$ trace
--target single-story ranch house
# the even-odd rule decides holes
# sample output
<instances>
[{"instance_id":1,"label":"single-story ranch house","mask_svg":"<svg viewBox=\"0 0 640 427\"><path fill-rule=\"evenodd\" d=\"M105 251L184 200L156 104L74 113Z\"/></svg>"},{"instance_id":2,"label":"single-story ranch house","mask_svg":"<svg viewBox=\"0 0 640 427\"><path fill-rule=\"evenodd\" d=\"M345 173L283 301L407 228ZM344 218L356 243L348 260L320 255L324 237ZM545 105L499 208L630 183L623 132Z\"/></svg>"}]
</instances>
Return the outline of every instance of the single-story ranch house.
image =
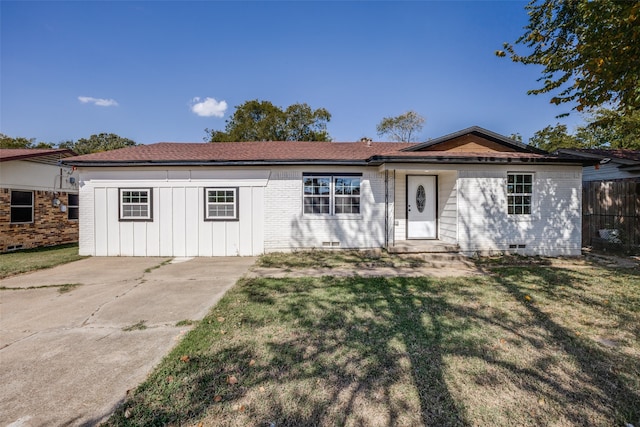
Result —
<instances>
[{"instance_id":1,"label":"single-story ranch house","mask_svg":"<svg viewBox=\"0 0 640 427\"><path fill-rule=\"evenodd\" d=\"M158 143L70 158L64 162L78 168L80 185L80 254L99 256L239 256L308 248L370 248L443 250L474 254L500 251L547 255L580 255L581 246L581 191L583 159L555 156L478 127L473 127L423 143L248 142L220 143Z\"/></svg>"}]
</instances>

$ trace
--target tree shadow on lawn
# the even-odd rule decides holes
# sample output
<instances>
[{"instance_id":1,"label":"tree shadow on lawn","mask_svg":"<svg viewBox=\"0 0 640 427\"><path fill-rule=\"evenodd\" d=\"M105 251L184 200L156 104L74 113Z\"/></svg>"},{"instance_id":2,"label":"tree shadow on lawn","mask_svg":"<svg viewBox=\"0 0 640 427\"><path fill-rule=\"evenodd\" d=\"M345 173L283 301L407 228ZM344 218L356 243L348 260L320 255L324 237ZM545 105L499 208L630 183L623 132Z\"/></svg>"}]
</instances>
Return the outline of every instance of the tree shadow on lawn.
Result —
<instances>
[{"instance_id":1,"label":"tree shadow on lawn","mask_svg":"<svg viewBox=\"0 0 640 427\"><path fill-rule=\"evenodd\" d=\"M615 368L618 355L572 333L527 298L530 289L520 283L524 273L553 298L564 298L556 289L560 284L575 290L583 286L581 277L553 268L518 269L500 269L493 277L467 280L437 280L426 278L389 278L255 279L241 282L220 304L206 322L223 312L230 313L224 324L216 325L219 333L226 327L228 334L218 340L198 328L184 339L197 345L187 362L180 360L180 347L169 356L172 362L154 374L112 418L111 425L155 425L196 423L199 418L216 425L251 425L302 426L309 425L452 426L481 425L543 425L548 424L599 425L640 421L640 399L637 387L631 388ZM229 384L230 375L237 379L239 384Z\"/></svg>"},{"instance_id":2,"label":"tree shadow on lawn","mask_svg":"<svg viewBox=\"0 0 640 427\"><path fill-rule=\"evenodd\" d=\"M600 346L590 337L581 337L579 332L570 330L555 319L559 316L548 309L543 302L540 306L530 295L532 287L521 285L524 274L535 275L535 280L544 296L564 304L567 311L589 310L596 322L577 320L587 327L604 318L613 320L611 329L628 332L637 346L640 336L638 316L631 313L640 311L640 273L633 269L610 269L595 286L608 286L623 281L637 287L638 293L612 291L607 295L624 299L622 304L613 304L602 295L595 295L592 274L587 271L576 271L558 268L514 269L498 269L496 281L530 316L531 324L540 328L547 334L546 343L554 346L573 361L576 367L577 377L570 383L573 388L556 381L549 373L546 366L541 366L538 373L523 371L523 375L534 379L525 383L529 387L535 389L537 383L549 384L557 394L546 396L566 404L564 415L572 425L595 425L593 415L605 422L601 425L623 425L640 423L640 358L632 355L624 355L614 349ZM514 366L508 366L514 373L520 370ZM590 408L593 413L579 409ZM590 278L593 286L586 285ZM491 363L504 364L491 359Z\"/></svg>"}]
</instances>

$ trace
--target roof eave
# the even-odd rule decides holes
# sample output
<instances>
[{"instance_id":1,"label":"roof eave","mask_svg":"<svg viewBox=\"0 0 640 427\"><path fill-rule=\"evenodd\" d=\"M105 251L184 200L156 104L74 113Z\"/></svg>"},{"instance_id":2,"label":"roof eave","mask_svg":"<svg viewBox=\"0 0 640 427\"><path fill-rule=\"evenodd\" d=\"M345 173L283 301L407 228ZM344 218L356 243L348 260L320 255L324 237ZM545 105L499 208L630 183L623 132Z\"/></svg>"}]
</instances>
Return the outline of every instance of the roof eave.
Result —
<instances>
[{"instance_id":1,"label":"roof eave","mask_svg":"<svg viewBox=\"0 0 640 427\"><path fill-rule=\"evenodd\" d=\"M61 149L63 150L43 153L39 153L35 154L31 153L27 153L22 155L0 158L0 162L20 160L25 160L33 158L43 157L50 156L57 156L55 155L61 156L61 159L76 156L78 155L70 149Z\"/></svg>"},{"instance_id":2,"label":"roof eave","mask_svg":"<svg viewBox=\"0 0 640 427\"><path fill-rule=\"evenodd\" d=\"M160 160L132 161L128 160L124 161L77 161L71 160L62 162L71 166L82 167L111 167L134 166L258 166L281 165L343 165L366 166L369 164L364 160L313 160L297 159L291 160L246 160L238 161L234 160L188 161Z\"/></svg>"},{"instance_id":3,"label":"roof eave","mask_svg":"<svg viewBox=\"0 0 640 427\"><path fill-rule=\"evenodd\" d=\"M569 155L586 158L594 160L593 164L597 163L601 160L608 159L612 162L620 164L619 168L623 168L629 166L633 167L634 166L640 165L640 161L625 158L617 157L613 153L601 154L595 153L591 153L568 149L558 149L556 152L560 155Z\"/></svg>"},{"instance_id":4,"label":"roof eave","mask_svg":"<svg viewBox=\"0 0 640 427\"><path fill-rule=\"evenodd\" d=\"M437 164L528 164L532 163L541 164L547 164L584 165L584 159L552 158L538 158L534 157L524 158L494 157L488 156L458 157L448 156L426 157L379 156L374 156L370 158L370 164L375 165L380 165L384 163L414 163Z\"/></svg>"}]
</instances>

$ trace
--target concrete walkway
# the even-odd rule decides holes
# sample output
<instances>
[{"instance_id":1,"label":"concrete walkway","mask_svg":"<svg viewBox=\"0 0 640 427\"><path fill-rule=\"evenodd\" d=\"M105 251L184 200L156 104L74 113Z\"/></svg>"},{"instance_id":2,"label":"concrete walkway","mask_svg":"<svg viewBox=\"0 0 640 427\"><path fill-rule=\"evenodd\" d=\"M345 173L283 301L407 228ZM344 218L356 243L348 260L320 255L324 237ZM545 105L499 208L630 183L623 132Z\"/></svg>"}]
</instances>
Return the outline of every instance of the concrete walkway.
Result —
<instances>
[{"instance_id":1,"label":"concrete walkway","mask_svg":"<svg viewBox=\"0 0 640 427\"><path fill-rule=\"evenodd\" d=\"M94 257L45 270L2 280L1 286L16 289L0 290L0 422L1 426L94 425L105 419L125 397L127 390L135 388L190 328L174 326L182 320L199 320L248 269L256 260L248 257L176 259L169 263L170 258L106 258Z\"/></svg>"}]
</instances>

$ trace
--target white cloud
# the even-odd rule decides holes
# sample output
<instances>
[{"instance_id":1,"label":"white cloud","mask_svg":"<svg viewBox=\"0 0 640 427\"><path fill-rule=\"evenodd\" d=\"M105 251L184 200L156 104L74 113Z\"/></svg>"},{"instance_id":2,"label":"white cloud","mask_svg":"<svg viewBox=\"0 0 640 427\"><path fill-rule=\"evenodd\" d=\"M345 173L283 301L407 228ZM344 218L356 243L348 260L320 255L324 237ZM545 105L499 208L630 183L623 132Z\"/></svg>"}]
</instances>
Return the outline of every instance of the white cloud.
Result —
<instances>
[{"instance_id":1,"label":"white cloud","mask_svg":"<svg viewBox=\"0 0 640 427\"><path fill-rule=\"evenodd\" d=\"M227 104L224 100L218 102L215 98L207 97L201 100L198 96L192 99L191 111L199 116L204 117L209 117L213 116L218 117L223 117L225 112L227 109Z\"/></svg>"},{"instance_id":2,"label":"white cloud","mask_svg":"<svg viewBox=\"0 0 640 427\"><path fill-rule=\"evenodd\" d=\"M108 107L114 106L118 106L118 102L113 99L106 99L90 97L83 96L79 96L78 99L81 103L85 104L88 103L92 103L97 106Z\"/></svg>"}]
</instances>

